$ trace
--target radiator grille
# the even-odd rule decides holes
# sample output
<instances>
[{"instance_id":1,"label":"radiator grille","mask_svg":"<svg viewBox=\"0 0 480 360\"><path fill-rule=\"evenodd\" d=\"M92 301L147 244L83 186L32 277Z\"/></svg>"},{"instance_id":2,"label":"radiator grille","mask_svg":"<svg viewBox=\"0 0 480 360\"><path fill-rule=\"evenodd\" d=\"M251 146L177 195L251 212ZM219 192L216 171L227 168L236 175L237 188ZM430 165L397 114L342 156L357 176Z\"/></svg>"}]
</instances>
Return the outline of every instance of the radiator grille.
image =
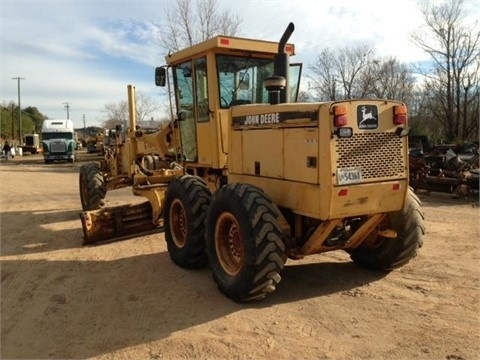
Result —
<instances>
[{"instance_id":1,"label":"radiator grille","mask_svg":"<svg viewBox=\"0 0 480 360\"><path fill-rule=\"evenodd\" d=\"M402 139L393 133L390 132L386 133L365 133L355 134L350 138L339 138L335 139L335 146L337 153L336 168L356 168L361 170L363 180L373 180L389 178L400 178L405 176L405 161L402 150Z\"/></svg>"},{"instance_id":2,"label":"radiator grille","mask_svg":"<svg viewBox=\"0 0 480 360\"><path fill-rule=\"evenodd\" d=\"M64 153L67 151L66 144L67 143L61 142L52 142L50 152L53 153Z\"/></svg>"}]
</instances>

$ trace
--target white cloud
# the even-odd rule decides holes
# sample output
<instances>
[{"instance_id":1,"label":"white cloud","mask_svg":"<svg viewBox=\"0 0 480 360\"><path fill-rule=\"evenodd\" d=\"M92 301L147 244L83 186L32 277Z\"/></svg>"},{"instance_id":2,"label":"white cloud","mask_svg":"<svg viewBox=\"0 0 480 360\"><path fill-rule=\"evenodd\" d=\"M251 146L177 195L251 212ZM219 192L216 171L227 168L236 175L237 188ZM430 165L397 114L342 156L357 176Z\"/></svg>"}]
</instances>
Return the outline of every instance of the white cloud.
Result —
<instances>
[{"instance_id":1,"label":"white cloud","mask_svg":"<svg viewBox=\"0 0 480 360\"><path fill-rule=\"evenodd\" d=\"M1 101L6 102L17 99L17 83L10 78L18 76L27 78L21 82L22 107L35 106L43 113L51 117L65 117L64 102L71 102L71 116L83 126L82 115L86 115L88 124L98 125L103 116L101 110L106 103L126 100L126 84L134 84L136 88L156 98L160 92L153 84L154 66L163 64L164 55L157 43L156 24L162 24L169 1L143 0L137 2L118 0L2 0L1 39ZM374 46L377 54L381 56L395 56L400 61L407 62L425 59L424 54L409 42L408 34L417 28L421 20L416 0L404 0L400 3L371 0L262 0L219 0L220 8L238 13L242 20L240 36L278 41L289 22L294 22L296 29L289 41L296 44L297 56L291 61L302 62L306 65L313 63L321 48L345 47L361 42L368 42ZM471 7L474 1L467 2Z\"/></svg>"},{"instance_id":2,"label":"white cloud","mask_svg":"<svg viewBox=\"0 0 480 360\"><path fill-rule=\"evenodd\" d=\"M296 28L290 41L296 44L297 58L304 62L312 62L315 56L319 54L319 49L327 47L332 48L350 46L361 43L367 43L372 44L379 56L396 56L399 61L409 62L423 59L424 55L409 42L409 33L415 29L420 21L420 14L415 1L408 0L397 6L389 1L379 2L375 0L300 0L296 2L286 1L262 1L259 6L257 1L244 0L236 2L226 1L227 5L240 13L244 13L244 8L248 7L250 15L243 17L242 29L247 37L262 37L269 40L278 41L284 30L290 21L294 23Z\"/></svg>"},{"instance_id":3,"label":"white cloud","mask_svg":"<svg viewBox=\"0 0 480 360\"><path fill-rule=\"evenodd\" d=\"M153 32L150 22L142 22L130 18L131 12L124 13L121 17L103 20L96 13L92 3L83 4L92 9L79 8L71 2L41 2L44 6L38 6L39 2L32 4L36 11L29 7L23 2L9 3L2 9L1 70L1 85L2 103L12 101L17 102L17 82L10 79L17 76L25 78L21 83L21 107L35 106L43 113L52 118L66 117L63 102L71 103L71 117L77 124L85 114L89 124L99 125L104 115L100 110L109 102L115 102L126 99L126 85L135 81L136 88L151 92L153 87L153 67L160 62L157 47L147 35ZM52 19L52 12L57 13L57 18ZM144 74L139 77L135 72ZM148 79L144 76L148 70ZM103 11L104 16L110 12ZM104 6L112 3L103 3Z\"/></svg>"},{"instance_id":4,"label":"white cloud","mask_svg":"<svg viewBox=\"0 0 480 360\"><path fill-rule=\"evenodd\" d=\"M136 21L132 19L112 24L106 24L102 27L95 25L88 26L84 30L85 41L88 41L90 47L96 51L114 58L123 58L147 65L151 65L157 61L159 57L158 53L159 49L155 41L157 28L149 22Z\"/></svg>"}]
</instances>

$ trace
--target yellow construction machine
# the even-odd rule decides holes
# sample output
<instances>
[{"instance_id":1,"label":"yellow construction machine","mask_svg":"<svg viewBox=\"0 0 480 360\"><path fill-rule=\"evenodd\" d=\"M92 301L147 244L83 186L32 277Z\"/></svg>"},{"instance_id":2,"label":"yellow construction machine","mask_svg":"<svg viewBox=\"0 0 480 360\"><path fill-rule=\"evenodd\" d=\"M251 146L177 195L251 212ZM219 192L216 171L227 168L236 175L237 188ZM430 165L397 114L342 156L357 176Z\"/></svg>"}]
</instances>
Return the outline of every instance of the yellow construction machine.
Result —
<instances>
[{"instance_id":1,"label":"yellow construction machine","mask_svg":"<svg viewBox=\"0 0 480 360\"><path fill-rule=\"evenodd\" d=\"M296 103L302 64L289 63L296 47L288 42L295 25L289 24L279 43L225 36L218 36L167 56L165 65L156 69L155 79L157 86L167 86L171 95L172 122L153 134L145 134L135 124L134 93L129 86L130 124L128 129L116 128L117 142L107 150L104 162L84 165L80 172L80 192L83 210L82 217L86 243L162 226L170 256L174 263L185 268L197 268L209 265L219 289L236 302L263 298L275 289L287 259L299 259L308 255L337 250L345 250L353 261L364 267L387 272L407 264L422 246L425 229L419 200L409 188L408 179L407 109L404 103L385 99L349 100L309 103ZM134 194L148 198L144 204L108 209L101 208L106 191L130 185Z\"/></svg>"}]
</instances>

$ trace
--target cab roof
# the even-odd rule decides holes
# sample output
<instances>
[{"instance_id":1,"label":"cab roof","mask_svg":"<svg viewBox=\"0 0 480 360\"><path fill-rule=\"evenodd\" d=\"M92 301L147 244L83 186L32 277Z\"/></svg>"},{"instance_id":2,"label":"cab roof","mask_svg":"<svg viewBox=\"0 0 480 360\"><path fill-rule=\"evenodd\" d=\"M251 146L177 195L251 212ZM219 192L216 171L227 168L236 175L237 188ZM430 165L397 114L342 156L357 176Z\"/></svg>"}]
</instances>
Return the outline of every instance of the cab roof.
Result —
<instances>
[{"instance_id":1,"label":"cab roof","mask_svg":"<svg viewBox=\"0 0 480 360\"><path fill-rule=\"evenodd\" d=\"M273 55L278 53L278 42L265 41L253 39L225 36L217 36L179 51L168 55L165 58L167 64L172 65L197 56L202 53L210 51L215 51L220 52L224 51L228 53L229 51L236 52L252 52ZM291 56L295 54L295 46L292 44L286 43L284 51Z\"/></svg>"}]
</instances>

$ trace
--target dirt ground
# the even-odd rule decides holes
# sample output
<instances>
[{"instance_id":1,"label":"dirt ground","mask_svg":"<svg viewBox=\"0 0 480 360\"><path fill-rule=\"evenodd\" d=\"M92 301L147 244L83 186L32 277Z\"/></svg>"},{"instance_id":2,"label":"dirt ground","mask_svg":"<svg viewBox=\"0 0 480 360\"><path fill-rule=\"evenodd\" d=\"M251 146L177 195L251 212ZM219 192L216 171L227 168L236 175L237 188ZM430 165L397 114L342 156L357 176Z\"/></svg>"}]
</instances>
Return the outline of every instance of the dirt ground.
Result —
<instances>
[{"instance_id":1,"label":"dirt ground","mask_svg":"<svg viewBox=\"0 0 480 360\"><path fill-rule=\"evenodd\" d=\"M478 199L458 199L449 195L420 193L427 229L423 248L411 263L387 275L368 271L353 264L345 253L335 252L308 257L300 261L288 261L276 291L260 302L238 304L223 296L216 288L209 269L187 271L174 265L167 252L163 234L159 233L96 246L82 246L82 230L79 216L78 173L80 163L44 165L40 156L25 155L0 164L1 254L1 359L97 358L102 359L418 359L480 360L480 236ZM132 201L129 189L107 193L107 206Z\"/></svg>"}]
</instances>

